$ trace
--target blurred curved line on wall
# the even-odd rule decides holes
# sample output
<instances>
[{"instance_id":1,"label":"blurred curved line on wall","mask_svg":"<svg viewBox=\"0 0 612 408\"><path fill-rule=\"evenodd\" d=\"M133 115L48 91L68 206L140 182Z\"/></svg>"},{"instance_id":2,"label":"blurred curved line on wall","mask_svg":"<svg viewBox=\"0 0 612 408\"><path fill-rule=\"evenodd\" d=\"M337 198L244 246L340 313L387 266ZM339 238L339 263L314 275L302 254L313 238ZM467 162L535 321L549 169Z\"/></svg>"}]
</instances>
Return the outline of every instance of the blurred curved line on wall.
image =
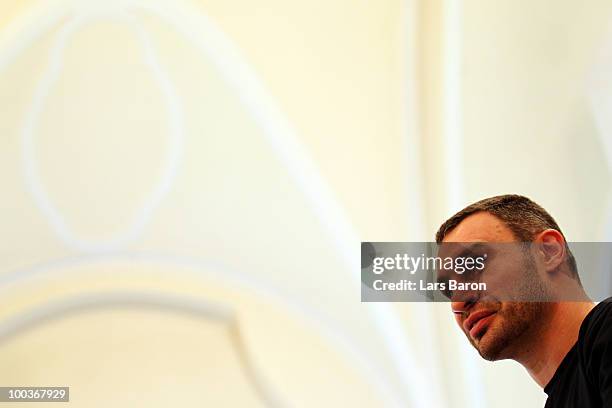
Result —
<instances>
[{"instance_id":1,"label":"blurred curved line on wall","mask_svg":"<svg viewBox=\"0 0 612 408\"><path fill-rule=\"evenodd\" d=\"M27 113L22 133L22 160L26 185L37 206L45 216L56 235L68 246L77 250L87 252L102 252L120 249L139 238L155 210L163 199L169 192L176 177L182 154L184 141L184 115L181 103L175 89L166 72L161 68L157 54L146 31L135 19L122 13L112 17L105 14L81 15L76 16L66 23L56 35L50 52L48 65L36 89L30 109ZM59 211L50 200L38 176L39 172L34 152L35 139L34 133L44 102L61 72L63 56L67 41L83 26L99 20L107 20L111 19L126 24L132 30L142 46L146 63L165 98L169 125L169 145L160 179L131 222L123 232L105 242L89 242L78 237L66 222Z\"/></svg>"},{"instance_id":2,"label":"blurred curved line on wall","mask_svg":"<svg viewBox=\"0 0 612 408\"><path fill-rule=\"evenodd\" d=\"M234 311L227 307L197 299L189 299L183 296L171 296L162 293L118 291L114 292L92 293L75 296L44 304L15 316L11 320L0 321L0 344L18 335L39 325L68 316L89 312L93 310L119 308L131 308L149 310L158 310L187 315L225 325L231 338L237 355L246 375L260 399L268 406L278 408L288 406L274 390L251 359L241 333L240 327Z\"/></svg>"},{"instance_id":3,"label":"blurred curved line on wall","mask_svg":"<svg viewBox=\"0 0 612 408\"><path fill-rule=\"evenodd\" d=\"M444 43L443 48L444 58L443 79L444 83L443 100L443 117L444 125L443 132L445 143L445 171L448 202L447 206L449 215L459 210L466 202L465 191L464 157L463 148L465 144L463 130L462 73L463 49L463 2L459 0L444 0ZM457 346L459 350L460 364L466 375L462 376L464 387L469 390L466 403L473 407L486 408L486 397L481 372L471 354L470 346L461 337Z\"/></svg>"},{"instance_id":4,"label":"blurred curved line on wall","mask_svg":"<svg viewBox=\"0 0 612 408\"><path fill-rule=\"evenodd\" d=\"M128 2L130 8L138 7L156 15L182 34L214 64L230 87L234 90L260 127L278 158L298 184L324 226L332 237L347 266L347 270L356 288L358 283L357 251L358 235L334 196L333 192L318 171L315 164L301 144L297 132L284 115L254 71L241 55L238 49L222 31L201 11L180 1L166 2ZM389 348L389 354L403 388L400 394L406 394L416 407L440 406L437 400L439 392L425 392L432 384L427 385L411 352L412 347L398 316L388 304L368 304L367 309L383 340ZM4 68L21 50L39 36L63 15L68 14L76 3L84 11L83 5L76 2L62 2L63 7L48 14L43 6L37 11L42 11L42 21L30 15L32 21L16 22L13 28L26 25L26 33L19 32L19 39L0 51L0 71ZM206 35L198 35L197 30L203 31Z\"/></svg>"},{"instance_id":5,"label":"blurred curved line on wall","mask_svg":"<svg viewBox=\"0 0 612 408\"><path fill-rule=\"evenodd\" d=\"M597 134L601 143L604 148L605 156L607 163L608 173L612 176L612 122L610 114L612 113L612 82L610 74L610 68L612 68L612 30L608 30L601 47L600 54L590 69L586 90L587 99L594 118L595 124L598 130ZM607 195L607 209L605 219L604 231L604 236L607 241L612 241L612 196L609 192ZM606 254L609 255L601 260L603 270L609 270L612 265L612 254ZM612 286L612 278L609 273L603 276L606 281L604 285L610 289Z\"/></svg>"},{"instance_id":6,"label":"blurred curved line on wall","mask_svg":"<svg viewBox=\"0 0 612 408\"><path fill-rule=\"evenodd\" d=\"M331 321L305 304L285 295L271 284L253 279L247 274L195 258L150 252L128 252L109 254L88 254L47 262L33 267L17 270L0 276L0 293L13 291L28 283L43 284L47 281L55 281L64 274L70 277L75 272L65 272L81 266L102 265L108 262L126 262L132 265L157 265L175 267L169 277L175 278L178 272L187 278L196 280L209 278L221 283L256 295L260 298L281 305L291 313L297 315L316 330L326 341L330 345L349 362L357 372L371 383L383 399L388 402L388 406L403 406L397 398L397 394L383 379L387 373L381 372L350 338ZM83 275L83 271L78 271L79 275ZM122 278L127 274L121 273Z\"/></svg>"},{"instance_id":7,"label":"blurred curved line on wall","mask_svg":"<svg viewBox=\"0 0 612 408\"><path fill-rule=\"evenodd\" d=\"M285 295L271 284L254 279L245 273L197 258L150 252L119 252L111 254L88 254L46 262L35 266L0 275L0 293L17 290L21 286L29 284L43 284L49 281L54 281L63 275L68 278L75 275L83 276L83 271L75 272L74 269L83 266L100 265L110 262L125 262L135 265L158 265L176 267L168 277L176 278L178 273L194 281L209 278L222 285L247 291L280 306L286 311L300 317L320 335L362 376L368 380L384 400L388 402L388 406L403 406L397 397L397 393L384 380L386 373L382 372L361 350L336 324L304 303Z\"/></svg>"}]
</instances>

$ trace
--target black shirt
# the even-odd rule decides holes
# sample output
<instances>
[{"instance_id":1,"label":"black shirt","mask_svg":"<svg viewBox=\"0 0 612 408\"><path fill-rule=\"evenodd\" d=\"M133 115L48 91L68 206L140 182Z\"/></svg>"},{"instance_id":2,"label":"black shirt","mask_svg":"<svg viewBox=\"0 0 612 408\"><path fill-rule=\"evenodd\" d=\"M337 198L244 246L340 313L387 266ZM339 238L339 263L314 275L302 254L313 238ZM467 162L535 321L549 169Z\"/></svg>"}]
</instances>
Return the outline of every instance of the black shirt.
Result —
<instances>
[{"instance_id":1,"label":"black shirt","mask_svg":"<svg viewBox=\"0 0 612 408\"><path fill-rule=\"evenodd\" d=\"M545 408L612 408L612 298L609 298L596 306L586 317L581 325L577 342L566 355L552 378L544 390L548 397Z\"/></svg>"}]
</instances>

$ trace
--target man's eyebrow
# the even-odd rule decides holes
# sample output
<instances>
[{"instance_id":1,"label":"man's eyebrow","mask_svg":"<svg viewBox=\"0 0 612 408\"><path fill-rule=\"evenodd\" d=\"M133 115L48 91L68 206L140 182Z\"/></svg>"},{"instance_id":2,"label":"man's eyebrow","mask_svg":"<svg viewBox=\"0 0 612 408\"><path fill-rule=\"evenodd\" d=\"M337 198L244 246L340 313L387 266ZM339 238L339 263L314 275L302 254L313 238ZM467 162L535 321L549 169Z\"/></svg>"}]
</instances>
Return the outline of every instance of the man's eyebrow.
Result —
<instances>
[{"instance_id":1,"label":"man's eyebrow","mask_svg":"<svg viewBox=\"0 0 612 408\"><path fill-rule=\"evenodd\" d=\"M460 250L455 254L452 253L448 256L454 257L465 256L466 254L470 254L476 252L480 249L489 249L488 243L480 242L474 242L470 243L450 243L442 244L442 248L445 245L449 245L460 247Z\"/></svg>"},{"instance_id":2,"label":"man's eyebrow","mask_svg":"<svg viewBox=\"0 0 612 408\"><path fill-rule=\"evenodd\" d=\"M489 249L490 247L488 244L480 242L474 242L476 243L471 243L466 246L459 252L459 256L463 256L469 254L473 254L474 252L478 252L481 249Z\"/></svg>"}]
</instances>

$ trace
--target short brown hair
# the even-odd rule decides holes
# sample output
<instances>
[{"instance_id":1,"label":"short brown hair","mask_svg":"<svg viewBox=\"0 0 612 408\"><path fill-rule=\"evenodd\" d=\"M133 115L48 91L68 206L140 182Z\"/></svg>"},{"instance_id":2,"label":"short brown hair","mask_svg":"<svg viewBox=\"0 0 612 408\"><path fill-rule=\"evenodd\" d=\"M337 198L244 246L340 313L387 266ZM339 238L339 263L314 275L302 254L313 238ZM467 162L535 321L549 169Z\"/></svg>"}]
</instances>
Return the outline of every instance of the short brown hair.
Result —
<instances>
[{"instance_id":1,"label":"short brown hair","mask_svg":"<svg viewBox=\"0 0 612 408\"><path fill-rule=\"evenodd\" d=\"M481 211L487 212L499 218L513 233L517 239L523 242L530 242L536 234L547 229L554 229L558 231L565 237L559 226L552 216L542 207L527 197L514 194L508 194L486 198L470 205L455 214L442 224L436 234L436 242L441 243L446 235L456 227L467 217ZM568 256L568 265L573 276L579 280L576 261L566 241L565 245Z\"/></svg>"}]
</instances>

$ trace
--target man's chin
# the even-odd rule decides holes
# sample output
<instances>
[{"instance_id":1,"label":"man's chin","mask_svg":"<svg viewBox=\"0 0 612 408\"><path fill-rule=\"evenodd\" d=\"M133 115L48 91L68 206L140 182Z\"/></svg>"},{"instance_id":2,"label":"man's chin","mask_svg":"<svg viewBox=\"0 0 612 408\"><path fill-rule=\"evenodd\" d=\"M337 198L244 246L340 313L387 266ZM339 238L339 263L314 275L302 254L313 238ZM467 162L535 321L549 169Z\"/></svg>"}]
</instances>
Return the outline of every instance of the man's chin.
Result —
<instances>
[{"instance_id":1,"label":"man's chin","mask_svg":"<svg viewBox=\"0 0 612 408\"><path fill-rule=\"evenodd\" d=\"M501 351L493 348L481 347L476 347L478 352L482 358L488 361L496 361L505 359L507 357L503 357Z\"/></svg>"},{"instance_id":2,"label":"man's chin","mask_svg":"<svg viewBox=\"0 0 612 408\"><path fill-rule=\"evenodd\" d=\"M495 361L509 358L508 356L504 356L504 351L507 345L507 341L506 341L495 333L490 331L487 331L481 336L479 340L472 342L472 343L482 358L489 361Z\"/></svg>"}]
</instances>

